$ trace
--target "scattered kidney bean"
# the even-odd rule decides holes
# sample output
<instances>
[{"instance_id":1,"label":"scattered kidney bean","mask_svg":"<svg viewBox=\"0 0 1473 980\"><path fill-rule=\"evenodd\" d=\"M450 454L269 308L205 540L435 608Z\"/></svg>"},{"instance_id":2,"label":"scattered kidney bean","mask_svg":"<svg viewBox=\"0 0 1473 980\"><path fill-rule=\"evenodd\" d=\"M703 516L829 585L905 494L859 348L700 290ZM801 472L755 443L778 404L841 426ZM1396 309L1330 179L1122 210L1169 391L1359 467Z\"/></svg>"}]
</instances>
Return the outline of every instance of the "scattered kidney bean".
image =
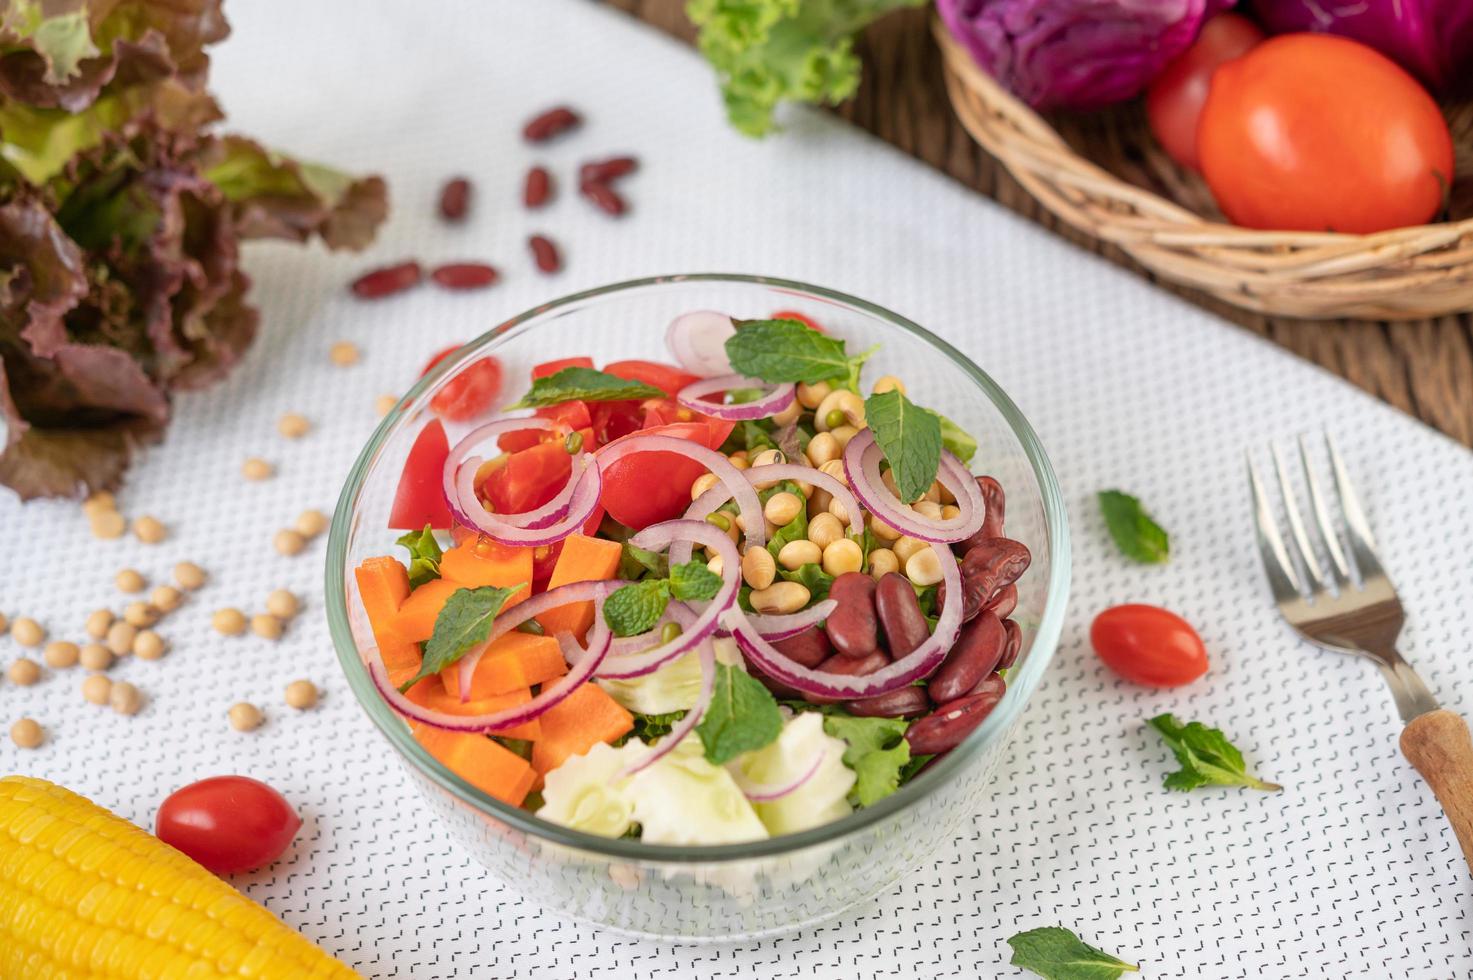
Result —
<instances>
[{"instance_id":1,"label":"scattered kidney bean","mask_svg":"<svg viewBox=\"0 0 1473 980\"><path fill-rule=\"evenodd\" d=\"M845 702L843 706L849 713L861 717L872 717L911 718L920 716L930 710L931 702L923 688L911 685L886 694L870 698Z\"/></svg>"},{"instance_id":2,"label":"scattered kidney bean","mask_svg":"<svg viewBox=\"0 0 1473 980\"><path fill-rule=\"evenodd\" d=\"M630 156L620 156L584 163L579 170L579 179L580 185L594 183L604 184L633 172L638 166L637 158Z\"/></svg>"},{"instance_id":3,"label":"scattered kidney bean","mask_svg":"<svg viewBox=\"0 0 1473 980\"><path fill-rule=\"evenodd\" d=\"M997 665L997 670L1002 670L1010 668L1016 660L1021 650L1022 640L1021 629L1015 621L1010 619L1002 622L1007 635L1007 642L1002 656Z\"/></svg>"},{"instance_id":4,"label":"scattered kidney bean","mask_svg":"<svg viewBox=\"0 0 1473 980\"><path fill-rule=\"evenodd\" d=\"M1031 564L1031 555L1027 548L1019 542L1005 538L991 538L976 545L967 551L960 564L963 587L963 622L969 621L988 605L999 590L1015 582ZM938 593L938 600L944 605L947 600L944 582Z\"/></svg>"},{"instance_id":5,"label":"scattered kidney bean","mask_svg":"<svg viewBox=\"0 0 1473 980\"><path fill-rule=\"evenodd\" d=\"M558 272L561 267L561 257L555 244L549 239L541 235L534 235L529 238L528 243L538 269L544 273L550 274Z\"/></svg>"},{"instance_id":6,"label":"scattered kidney bean","mask_svg":"<svg viewBox=\"0 0 1473 980\"><path fill-rule=\"evenodd\" d=\"M627 205L623 197L616 192L612 187L602 183L583 183L580 188L581 193L603 211L613 216L622 215L627 209Z\"/></svg>"},{"instance_id":7,"label":"scattered kidney bean","mask_svg":"<svg viewBox=\"0 0 1473 980\"><path fill-rule=\"evenodd\" d=\"M834 651L827 635L821 628L814 626L794 636L773 642L773 647L803 667L813 669L833 655Z\"/></svg>"},{"instance_id":8,"label":"scattered kidney bean","mask_svg":"<svg viewBox=\"0 0 1473 980\"><path fill-rule=\"evenodd\" d=\"M1004 653L1007 642L1007 633L1001 621L993 614L985 610L964 626L946 658L928 681L927 692L931 700L939 704L950 702L972 691L985 677L993 672Z\"/></svg>"},{"instance_id":9,"label":"scattered kidney bean","mask_svg":"<svg viewBox=\"0 0 1473 980\"><path fill-rule=\"evenodd\" d=\"M875 654L878 648L875 593L877 584L865 574L858 572L847 572L835 578L830 587L829 597L837 602L837 608L827 618L825 628L829 639L840 656L851 658L866 658Z\"/></svg>"},{"instance_id":10,"label":"scattered kidney bean","mask_svg":"<svg viewBox=\"0 0 1473 980\"><path fill-rule=\"evenodd\" d=\"M582 120L576 112L567 106L559 106L547 110L534 117L525 124L523 131L524 138L530 142L544 142L580 125Z\"/></svg>"},{"instance_id":11,"label":"scattered kidney bean","mask_svg":"<svg viewBox=\"0 0 1473 980\"><path fill-rule=\"evenodd\" d=\"M1007 619L1016 609L1018 601L1018 591L1015 584L1010 584L996 592L987 605L986 608L992 611L1001 620Z\"/></svg>"},{"instance_id":12,"label":"scattered kidney bean","mask_svg":"<svg viewBox=\"0 0 1473 980\"><path fill-rule=\"evenodd\" d=\"M990 674L975 692L940 706L931 714L912 723L904 734L913 755L930 755L942 753L956 747L981 724L1001 700L1006 688L1004 680L996 674Z\"/></svg>"},{"instance_id":13,"label":"scattered kidney bean","mask_svg":"<svg viewBox=\"0 0 1473 980\"><path fill-rule=\"evenodd\" d=\"M362 275L353 281L351 288L354 294L365 299L376 299L386 297L410 288L420 283L423 275L419 262L407 261L401 263L376 269Z\"/></svg>"},{"instance_id":14,"label":"scattered kidney bean","mask_svg":"<svg viewBox=\"0 0 1473 980\"><path fill-rule=\"evenodd\" d=\"M479 263L452 263L439 266L430 274L434 282L444 288L455 290L461 290L485 288L495 283L499 277L498 271L490 265Z\"/></svg>"},{"instance_id":15,"label":"scattered kidney bean","mask_svg":"<svg viewBox=\"0 0 1473 980\"><path fill-rule=\"evenodd\" d=\"M540 208L550 200L552 193L552 183L550 173L543 166L534 166L527 172L524 183L524 205L529 208Z\"/></svg>"},{"instance_id":16,"label":"scattered kidney bean","mask_svg":"<svg viewBox=\"0 0 1473 980\"><path fill-rule=\"evenodd\" d=\"M973 547L989 539L1003 537L1006 501L1004 490L997 480L989 476L977 476L976 481L984 502L984 519L982 527L972 536L953 546L958 553L964 554Z\"/></svg>"},{"instance_id":17,"label":"scattered kidney bean","mask_svg":"<svg viewBox=\"0 0 1473 980\"><path fill-rule=\"evenodd\" d=\"M929 625L920 607L914 588L906 577L895 571L881 577L875 588L875 605L879 620L884 630L888 649L892 657L898 660L912 652L930 636Z\"/></svg>"},{"instance_id":18,"label":"scattered kidney bean","mask_svg":"<svg viewBox=\"0 0 1473 980\"><path fill-rule=\"evenodd\" d=\"M467 178L457 177L446 182L442 189L439 202L439 209L442 217L447 221L458 222L464 218L468 210L472 186Z\"/></svg>"}]
</instances>

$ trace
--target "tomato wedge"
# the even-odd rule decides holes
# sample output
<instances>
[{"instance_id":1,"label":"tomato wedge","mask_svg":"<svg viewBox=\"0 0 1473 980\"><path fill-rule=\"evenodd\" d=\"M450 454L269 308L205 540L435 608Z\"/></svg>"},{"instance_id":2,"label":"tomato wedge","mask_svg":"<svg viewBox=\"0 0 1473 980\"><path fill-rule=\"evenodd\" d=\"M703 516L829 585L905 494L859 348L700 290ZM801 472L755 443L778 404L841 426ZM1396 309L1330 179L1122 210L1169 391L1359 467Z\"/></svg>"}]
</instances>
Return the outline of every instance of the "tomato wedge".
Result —
<instances>
[{"instance_id":1,"label":"tomato wedge","mask_svg":"<svg viewBox=\"0 0 1473 980\"><path fill-rule=\"evenodd\" d=\"M391 509L388 528L402 530L420 530L427 524L436 529L450 528L451 517L443 489L443 472L449 452L449 444L442 422L433 418L419 433L408 455Z\"/></svg>"},{"instance_id":2,"label":"tomato wedge","mask_svg":"<svg viewBox=\"0 0 1473 980\"><path fill-rule=\"evenodd\" d=\"M627 457L607 467L604 472L602 504L610 516L626 526L637 529L677 517L690 505L690 487L698 477L708 471L699 462L673 452L647 452ZM715 450L723 443L733 427L734 423L703 418L704 420L652 426L641 433L665 435L687 440Z\"/></svg>"},{"instance_id":3,"label":"tomato wedge","mask_svg":"<svg viewBox=\"0 0 1473 980\"><path fill-rule=\"evenodd\" d=\"M571 457L561 441L550 441L513 453L485 479L479 491L490 503L495 512L508 514L525 512L548 502L564 487L571 472Z\"/></svg>"},{"instance_id":4,"label":"tomato wedge","mask_svg":"<svg viewBox=\"0 0 1473 980\"><path fill-rule=\"evenodd\" d=\"M592 428L593 424L587 403L576 400L535 409L534 416L550 419L570 429L581 431L585 439L584 450L591 452L598 448ZM554 435L540 430L522 430L504 434L498 438L498 447L505 452L515 452L523 450L544 441L564 440L566 435Z\"/></svg>"},{"instance_id":5,"label":"tomato wedge","mask_svg":"<svg viewBox=\"0 0 1473 980\"><path fill-rule=\"evenodd\" d=\"M443 418L458 421L467 421L494 407L493 403L501 391L503 370L500 360L493 356L485 356L466 366L431 398L430 409Z\"/></svg>"},{"instance_id":6,"label":"tomato wedge","mask_svg":"<svg viewBox=\"0 0 1473 980\"><path fill-rule=\"evenodd\" d=\"M605 365L604 372L626 380L637 381L660 389L672 398L683 388L701 379L697 376L671 365L655 362L639 360L623 360Z\"/></svg>"},{"instance_id":7,"label":"tomato wedge","mask_svg":"<svg viewBox=\"0 0 1473 980\"><path fill-rule=\"evenodd\" d=\"M427 374L437 365L447 357L460 349L461 345L452 345L441 350L434 354L426 363L422 369L419 376L422 377Z\"/></svg>"},{"instance_id":8,"label":"tomato wedge","mask_svg":"<svg viewBox=\"0 0 1473 980\"><path fill-rule=\"evenodd\" d=\"M594 364L590 357L571 357L544 362L535 366L531 369L531 378L534 380L552 375L566 368L577 367L593 368Z\"/></svg>"}]
</instances>

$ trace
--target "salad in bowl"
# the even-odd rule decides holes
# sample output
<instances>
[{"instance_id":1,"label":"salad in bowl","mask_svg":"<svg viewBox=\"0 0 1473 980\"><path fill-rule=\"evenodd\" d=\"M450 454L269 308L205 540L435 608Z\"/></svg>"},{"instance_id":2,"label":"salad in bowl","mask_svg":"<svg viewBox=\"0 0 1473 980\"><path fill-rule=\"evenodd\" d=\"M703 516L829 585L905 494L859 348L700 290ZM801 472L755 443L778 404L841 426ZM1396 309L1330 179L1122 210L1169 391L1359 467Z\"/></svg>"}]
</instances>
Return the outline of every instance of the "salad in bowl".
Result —
<instances>
[{"instance_id":1,"label":"salad in bowl","mask_svg":"<svg viewBox=\"0 0 1473 980\"><path fill-rule=\"evenodd\" d=\"M988 734L987 719L1013 701L1011 675L1040 626L1038 601L1055 582L1030 586L1036 513L1018 537L1010 536L1004 481L986 472L987 449L925 397L930 373L888 363L886 346L850 338L844 318L796 310L684 309L656 324L630 324L645 357L598 358L574 349L538 350L563 356L515 363L494 344L453 354L455 368L430 398L399 471L378 550L358 543L339 580L355 629L350 677L378 721L474 794L494 838L503 831L635 859L606 869L616 886L647 881L640 866L662 866L666 889L687 853L689 867L746 855L757 864L691 878L749 906L764 887L802 891L837 852L813 844L869 812L895 814L897 801ZM639 931L690 935L690 930L609 915L582 902L570 911ZM730 931L747 935L767 929L736 920ZM783 874L760 859L784 854ZM486 828L463 828L490 847ZM695 934L726 934L708 921Z\"/></svg>"}]
</instances>

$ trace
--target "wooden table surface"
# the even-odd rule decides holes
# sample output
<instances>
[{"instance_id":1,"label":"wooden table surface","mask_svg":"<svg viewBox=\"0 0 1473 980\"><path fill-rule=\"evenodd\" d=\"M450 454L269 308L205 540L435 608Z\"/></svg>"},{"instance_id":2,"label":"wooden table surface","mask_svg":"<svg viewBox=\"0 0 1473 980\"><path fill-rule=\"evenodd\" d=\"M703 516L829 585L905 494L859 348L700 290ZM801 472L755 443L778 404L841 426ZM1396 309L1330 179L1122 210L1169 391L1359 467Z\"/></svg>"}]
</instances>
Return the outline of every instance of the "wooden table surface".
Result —
<instances>
[{"instance_id":1,"label":"wooden table surface","mask_svg":"<svg viewBox=\"0 0 1473 980\"><path fill-rule=\"evenodd\" d=\"M1330 370L1467 445L1473 445L1473 315L1392 323L1355 320L1313 321L1266 317L1243 311L1188 289L1162 285ZM1067 238L1141 272L1119 249L1097 243L1058 223L1028 196L1006 171L972 141L951 110L944 88L939 55L929 33L929 8L900 10L873 24L857 45L865 64L864 80L858 96L837 109L838 114L956 179ZM695 31L683 13L684 0L609 0L613 5L689 42Z\"/></svg>"}]
</instances>

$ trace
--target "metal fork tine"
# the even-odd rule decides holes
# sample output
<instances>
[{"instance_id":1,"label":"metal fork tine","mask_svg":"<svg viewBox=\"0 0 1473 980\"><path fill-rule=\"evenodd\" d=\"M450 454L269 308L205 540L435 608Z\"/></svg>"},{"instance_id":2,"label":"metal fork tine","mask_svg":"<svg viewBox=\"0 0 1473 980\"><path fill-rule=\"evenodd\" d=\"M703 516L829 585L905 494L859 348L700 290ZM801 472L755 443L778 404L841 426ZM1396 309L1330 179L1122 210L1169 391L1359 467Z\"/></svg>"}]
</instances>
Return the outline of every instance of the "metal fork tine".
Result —
<instances>
[{"instance_id":1,"label":"metal fork tine","mask_svg":"<svg viewBox=\"0 0 1473 980\"><path fill-rule=\"evenodd\" d=\"M1277 445L1271 444L1270 449L1280 489L1283 499L1290 532L1290 541L1309 579L1312 591L1323 591L1326 587L1326 578L1307 535L1286 470L1281 453Z\"/></svg>"},{"instance_id":2,"label":"metal fork tine","mask_svg":"<svg viewBox=\"0 0 1473 980\"><path fill-rule=\"evenodd\" d=\"M1247 458L1248 472L1254 504L1254 515L1258 545L1271 588L1277 601L1284 601L1304 593L1296 571L1290 562L1264 489L1250 455Z\"/></svg>"},{"instance_id":3,"label":"metal fork tine","mask_svg":"<svg viewBox=\"0 0 1473 980\"><path fill-rule=\"evenodd\" d=\"M1327 431L1325 437L1342 514L1348 533L1350 545L1363 579L1385 574L1376 553L1376 541L1347 473L1343 461L1331 436Z\"/></svg>"},{"instance_id":4,"label":"metal fork tine","mask_svg":"<svg viewBox=\"0 0 1473 980\"><path fill-rule=\"evenodd\" d=\"M1348 584L1351 576L1350 567L1340 542L1338 531L1331 518L1319 481L1315 475L1306 438L1302 435L1299 440L1300 457L1314 515L1335 570L1338 574L1337 581L1341 586Z\"/></svg>"}]
</instances>

